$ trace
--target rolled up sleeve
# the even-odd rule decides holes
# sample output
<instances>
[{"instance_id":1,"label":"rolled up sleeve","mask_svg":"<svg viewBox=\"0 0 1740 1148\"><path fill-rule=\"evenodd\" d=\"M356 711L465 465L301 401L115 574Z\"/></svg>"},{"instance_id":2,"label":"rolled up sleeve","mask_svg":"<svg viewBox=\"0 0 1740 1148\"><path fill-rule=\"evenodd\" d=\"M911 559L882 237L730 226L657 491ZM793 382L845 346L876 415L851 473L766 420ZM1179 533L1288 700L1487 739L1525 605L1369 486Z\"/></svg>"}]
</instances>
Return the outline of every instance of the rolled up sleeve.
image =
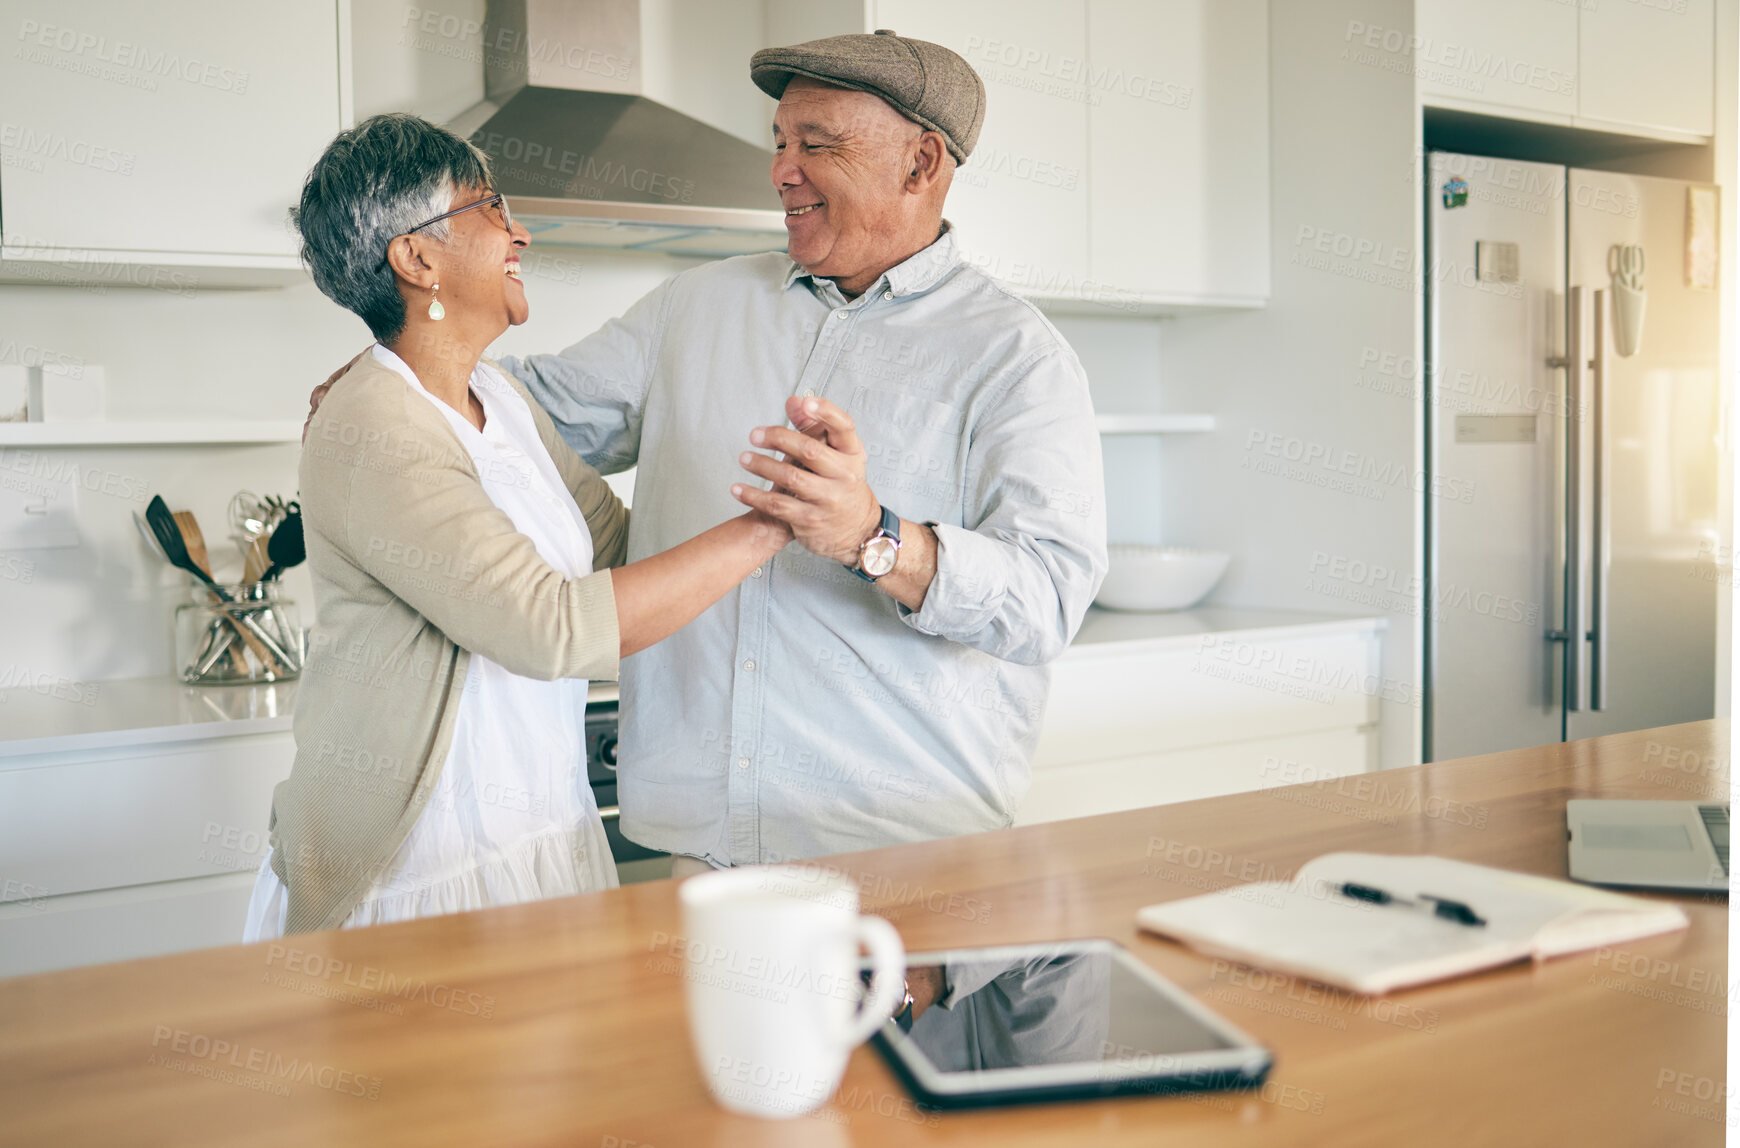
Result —
<instances>
[{"instance_id":1,"label":"rolled up sleeve","mask_svg":"<svg viewBox=\"0 0 1740 1148\"><path fill-rule=\"evenodd\" d=\"M1072 640L1105 575L1107 563L1103 473L1098 436L1084 373L1072 352L1053 347L1013 374L1013 380L972 423L961 523L937 523L937 571L919 612L900 607L904 624L922 633L945 638L1017 664L1042 664L1055 658Z\"/></svg>"}]
</instances>

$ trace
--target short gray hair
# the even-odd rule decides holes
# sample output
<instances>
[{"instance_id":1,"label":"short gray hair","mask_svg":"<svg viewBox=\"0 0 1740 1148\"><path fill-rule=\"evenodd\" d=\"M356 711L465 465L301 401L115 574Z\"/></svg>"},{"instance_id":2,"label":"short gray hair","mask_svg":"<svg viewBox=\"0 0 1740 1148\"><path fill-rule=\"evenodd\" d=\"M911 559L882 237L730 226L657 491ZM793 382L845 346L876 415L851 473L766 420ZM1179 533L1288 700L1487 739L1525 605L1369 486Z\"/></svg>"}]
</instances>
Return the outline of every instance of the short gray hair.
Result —
<instances>
[{"instance_id":1,"label":"short gray hair","mask_svg":"<svg viewBox=\"0 0 1740 1148\"><path fill-rule=\"evenodd\" d=\"M449 211L457 190L467 187L485 188L493 185L488 159L478 148L450 131L413 115L395 113L374 116L337 136L310 170L291 218L302 238L301 256L321 292L365 321L377 340L389 343L404 330L406 313L393 270L383 262L390 242L425 220ZM425 233L443 242L451 235L447 221L427 227Z\"/></svg>"}]
</instances>

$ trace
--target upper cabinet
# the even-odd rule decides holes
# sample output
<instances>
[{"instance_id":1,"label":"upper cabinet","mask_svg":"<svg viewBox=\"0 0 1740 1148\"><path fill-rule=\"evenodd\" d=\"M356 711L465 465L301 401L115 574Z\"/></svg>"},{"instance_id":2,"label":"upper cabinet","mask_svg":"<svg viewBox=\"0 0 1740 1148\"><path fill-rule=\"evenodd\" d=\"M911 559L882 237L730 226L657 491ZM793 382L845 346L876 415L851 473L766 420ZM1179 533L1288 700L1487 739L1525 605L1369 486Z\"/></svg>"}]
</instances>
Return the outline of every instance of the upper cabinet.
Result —
<instances>
[{"instance_id":1,"label":"upper cabinet","mask_svg":"<svg viewBox=\"0 0 1740 1148\"><path fill-rule=\"evenodd\" d=\"M1090 0L1088 7L1088 57L1102 87L1089 110L1091 268L1096 279L1140 294L1169 300L1248 304L1266 300L1269 290L1267 7L1261 0L1183 0L1136 4L1118 0Z\"/></svg>"},{"instance_id":2,"label":"upper cabinet","mask_svg":"<svg viewBox=\"0 0 1740 1148\"><path fill-rule=\"evenodd\" d=\"M1594 120L1708 136L1714 132L1714 0L1627 0L1579 13L1580 115Z\"/></svg>"},{"instance_id":3,"label":"upper cabinet","mask_svg":"<svg viewBox=\"0 0 1740 1148\"><path fill-rule=\"evenodd\" d=\"M986 81L988 111L972 156L957 171L949 193L947 214L961 229L962 243L991 274L1036 291L1085 282L1089 276L1089 107L1072 88L1080 84L1087 54L1085 0L876 0L876 26L947 46L965 57Z\"/></svg>"},{"instance_id":4,"label":"upper cabinet","mask_svg":"<svg viewBox=\"0 0 1740 1148\"><path fill-rule=\"evenodd\" d=\"M1429 105L1520 115L1525 118L1690 142L1712 134L1714 107L1714 0L1618 0L1596 4L1587 0L1417 0L1413 51L1422 96ZM1384 36L1390 30L1369 28L1362 34Z\"/></svg>"},{"instance_id":5,"label":"upper cabinet","mask_svg":"<svg viewBox=\"0 0 1740 1148\"><path fill-rule=\"evenodd\" d=\"M339 3L335 0L266 7L227 0L179 0L170 8L121 0L3 0L13 44L0 75L0 105L8 109L0 136L0 280L52 281L59 278L162 286L161 268L189 284L281 281L296 270L296 241L286 217L308 168L341 125Z\"/></svg>"},{"instance_id":6,"label":"upper cabinet","mask_svg":"<svg viewBox=\"0 0 1740 1148\"><path fill-rule=\"evenodd\" d=\"M971 260L1028 294L1070 307L1135 311L1264 303L1269 292L1267 3L1263 0L952 0L872 0L867 25L942 44L961 54L981 74L987 89L987 114L974 155L956 173L947 209Z\"/></svg>"}]
</instances>

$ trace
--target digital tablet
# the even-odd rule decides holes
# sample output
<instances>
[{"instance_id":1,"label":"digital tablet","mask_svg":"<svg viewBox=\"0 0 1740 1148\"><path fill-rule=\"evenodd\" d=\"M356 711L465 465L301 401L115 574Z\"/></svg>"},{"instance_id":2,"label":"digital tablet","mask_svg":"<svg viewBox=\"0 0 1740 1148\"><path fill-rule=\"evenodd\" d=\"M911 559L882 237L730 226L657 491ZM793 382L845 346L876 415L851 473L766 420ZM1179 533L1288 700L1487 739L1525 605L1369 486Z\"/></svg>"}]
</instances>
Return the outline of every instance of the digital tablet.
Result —
<instances>
[{"instance_id":1,"label":"digital tablet","mask_svg":"<svg viewBox=\"0 0 1740 1148\"><path fill-rule=\"evenodd\" d=\"M1023 1102L1254 1087L1262 1084L1272 1063L1272 1053L1107 939L908 954L908 981L916 998L935 992L935 1002L897 1014L877 1034L874 1041L920 1103L941 1108L998 1105Z\"/></svg>"}]
</instances>

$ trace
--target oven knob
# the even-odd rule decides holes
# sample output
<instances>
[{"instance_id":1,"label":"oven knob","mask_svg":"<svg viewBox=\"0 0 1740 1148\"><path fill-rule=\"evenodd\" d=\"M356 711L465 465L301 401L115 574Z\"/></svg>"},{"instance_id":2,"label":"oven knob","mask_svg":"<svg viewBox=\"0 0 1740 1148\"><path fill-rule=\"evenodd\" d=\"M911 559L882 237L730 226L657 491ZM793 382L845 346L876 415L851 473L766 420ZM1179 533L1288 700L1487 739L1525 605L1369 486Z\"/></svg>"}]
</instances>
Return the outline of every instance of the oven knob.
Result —
<instances>
[{"instance_id":1,"label":"oven knob","mask_svg":"<svg viewBox=\"0 0 1740 1148\"><path fill-rule=\"evenodd\" d=\"M608 769L615 770L617 766L617 738L609 737L602 740L599 747L599 759Z\"/></svg>"}]
</instances>

